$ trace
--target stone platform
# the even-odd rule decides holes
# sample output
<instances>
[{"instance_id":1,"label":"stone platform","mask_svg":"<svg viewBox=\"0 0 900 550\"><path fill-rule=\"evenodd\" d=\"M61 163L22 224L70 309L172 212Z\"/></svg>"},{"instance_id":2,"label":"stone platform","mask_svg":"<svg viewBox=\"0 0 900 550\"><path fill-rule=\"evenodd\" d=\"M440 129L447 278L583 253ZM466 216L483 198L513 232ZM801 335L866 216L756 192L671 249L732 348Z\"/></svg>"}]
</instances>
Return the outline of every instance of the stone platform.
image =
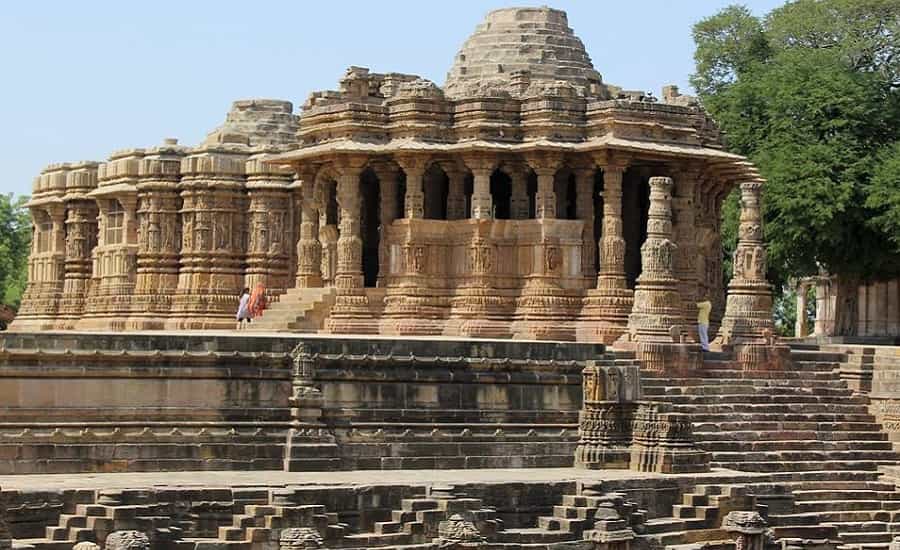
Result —
<instances>
[{"instance_id":1,"label":"stone platform","mask_svg":"<svg viewBox=\"0 0 900 550\"><path fill-rule=\"evenodd\" d=\"M615 361L602 345L519 341L366 338L200 332L85 333L57 332L49 333L10 333L0 336L0 473L115 471L397 469L412 468L555 467L572 465L581 400L581 371L587 361Z\"/></svg>"}]
</instances>

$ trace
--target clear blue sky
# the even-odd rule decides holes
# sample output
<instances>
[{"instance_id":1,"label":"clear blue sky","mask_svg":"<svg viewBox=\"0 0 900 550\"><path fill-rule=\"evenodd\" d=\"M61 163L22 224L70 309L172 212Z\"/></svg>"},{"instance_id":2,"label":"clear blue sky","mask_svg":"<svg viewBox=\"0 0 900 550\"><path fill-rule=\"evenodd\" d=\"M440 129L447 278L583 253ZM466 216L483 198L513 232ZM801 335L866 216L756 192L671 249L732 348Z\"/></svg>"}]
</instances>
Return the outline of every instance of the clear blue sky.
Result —
<instances>
[{"instance_id":1,"label":"clear blue sky","mask_svg":"<svg viewBox=\"0 0 900 550\"><path fill-rule=\"evenodd\" d=\"M621 1L593 0L545 2L480 0L328 1L244 1L156 0L152 2L23 0L6 2L0 12L0 167L0 192L29 193L32 178L49 162L105 159L113 150L156 145L166 137L177 137L183 144L194 145L222 121L233 99L257 97L288 99L298 108L312 90L333 89L348 65L368 66L374 71L415 73L442 85L456 51L487 11L498 7L545 4L568 11L570 25L582 40L605 82L659 94L661 86L673 82L688 91L687 79L693 68L692 23L735 1L723 0L659 0ZM781 4L783 0L748 0L743 2L759 15Z\"/></svg>"}]
</instances>

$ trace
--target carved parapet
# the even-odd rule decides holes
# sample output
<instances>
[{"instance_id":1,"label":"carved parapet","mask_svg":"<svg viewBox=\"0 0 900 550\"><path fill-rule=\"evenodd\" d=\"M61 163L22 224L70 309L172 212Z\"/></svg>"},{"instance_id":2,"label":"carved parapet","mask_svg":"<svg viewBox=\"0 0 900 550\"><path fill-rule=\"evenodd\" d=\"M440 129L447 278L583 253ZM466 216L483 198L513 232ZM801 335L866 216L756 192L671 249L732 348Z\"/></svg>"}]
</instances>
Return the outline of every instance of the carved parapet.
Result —
<instances>
[{"instance_id":1,"label":"carved parapet","mask_svg":"<svg viewBox=\"0 0 900 550\"><path fill-rule=\"evenodd\" d=\"M678 473L701 472L709 470L709 454L697 448L694 442L690 415L666 412L663 404L644 402L638 407L634 415L634 421L632 426L633 440L631 463L631 470L665 473Z\"/></svg>"},{"instance_id":2,"label":"carved parapet","mask_svg":"<svg viewBox=\"0 0 900 550\"><path fill-rule=\"evenodd\" d=\"M620 468L629 468L633 417L638 402L641 398L640 372L637 365L616 366L591 363L583 371L583 405L579 417L579 431L580 439L575 454L575 463L577 467L593 469Z\"/></svg>"}]
</instances>

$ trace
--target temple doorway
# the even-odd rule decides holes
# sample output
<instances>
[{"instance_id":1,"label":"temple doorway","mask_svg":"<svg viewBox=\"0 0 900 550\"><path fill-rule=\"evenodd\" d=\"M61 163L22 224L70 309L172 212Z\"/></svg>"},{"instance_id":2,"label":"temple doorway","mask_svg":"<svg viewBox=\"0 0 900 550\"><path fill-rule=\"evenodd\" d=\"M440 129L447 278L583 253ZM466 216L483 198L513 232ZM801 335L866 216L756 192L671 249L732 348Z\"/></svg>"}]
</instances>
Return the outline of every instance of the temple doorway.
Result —
<instances>
[{"instance_id":1,"label":"temple doorway","mask_svg":"<svg viewBox=\"0 0 900 550\"><path fill-rule=\"evenodd\" d=\"M498 169L492 175L490 181L490 189L493 207L493 219L511 219L511 213L512 182L510 176Z\"/></svg>"},{"instance_id":2,"label":"temple doorway","mask_svg":"<svg viewBox=\"0 0 900 550\"><path fill-rule=\"evenodd\" d=\"M649 176L642 171L629 169L623 176L622 195L623 235L626 242L625 259L625 269L628 288L634 289L642 269L640 249L646 239L647 233L646 227L648 218L649 204Z\"/></svg>"},{"instance_id":3,"label":"temple doorway","mask_svg":"<svg viewBox=\"0 0 900 550\"><path fill-rule=\"evenodd\" d=\"M424 180L424 218L428 219L447 220L447 199L449 191L449 179L441 167L437 164L432 164L426 172Z\"/></svg>"},{"instance_id":4,"label":"temple doorway","mask_svg":"<svg viewBox=\"0 0 900 550\"><path fill-rule=\"evenodd\" d=\"M593 190L594 221L592 230L593 240L592 245L595 251L598 251L598 244L602 236L603 223L603 210L604 206L603 195L604 188L603 183L603 173L599 170L595 172ZM599 252L595 252L594 257L594 271L598 273L600 268L601 260Z\"/></svg>"},{"instance_id":5,"label":"temple doorway","mask_svg":"<svg viewBox=\"0 0 900 550\"><path fill-rule=\"evenodd\" d=\"M366 169L360 177L361 215L362 263L364 287L375 287L377 282L379 270L379 246L381 234L380 219L380 184L378 178L371 169Z\"/></svg>"}]
</instances>

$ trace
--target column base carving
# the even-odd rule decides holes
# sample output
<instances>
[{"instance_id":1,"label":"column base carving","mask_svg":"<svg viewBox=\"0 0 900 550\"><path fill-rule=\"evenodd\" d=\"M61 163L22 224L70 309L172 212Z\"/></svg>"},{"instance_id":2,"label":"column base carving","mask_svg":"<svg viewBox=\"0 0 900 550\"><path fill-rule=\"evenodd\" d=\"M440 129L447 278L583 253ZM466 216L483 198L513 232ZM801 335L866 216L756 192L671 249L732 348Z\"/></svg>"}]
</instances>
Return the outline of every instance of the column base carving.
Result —
<instances>
[{"instance_id":1,"label":"column base carving","mask_svg":"<svg viewBox=\"0 0 900 550\"><path fill-rule=\"evenodd\" d=\"M587 291L578 320L578 330L576 336L579 341L596 341L609 345L617 341L627 330L628 317L633 306L633 291L625 288L621 289L610 289L592 289Z\"/></svg>"},{"instance_id":2,"label":"column base carving","mask_svg":"<svg viewBox=\"0 0 900 550\"><path fill-rule=\"evenodd\" d=\"M709 455L694 445L690 415L671 413L664 409L665 404L642 401L640 371L637 365L611 365L592 363L582 371L584 398L579 418L580 440L575 452L575 467L590 469L628 469L639 471L666 473L700 472L709 470Z\"/></svg>"},{"instance_id":3,"label":"column base carving","mask_svg":"<svg viewBox=\"0 0 900 550\"><path fill-rule=\"evenodd\" d=\"M574 321L582 304L581 292L565 290L544 277L530 279L516 302L516 320L512 327L515 338L572 341L576 340L576 334Z\"/></svg>"},{"instance_id":4,"label":"column base carving","mask_svg":"<svg viewBox=\"0 0 900 550\"><path fill-rule=\"evenodd\" d=\"M335 298L335 302L326 324L326 332L338 334L377 334L379 330L379 323L380 311L383 306L383 290L369 289L360 287L352 288L338 288Z\"/></svg>"},{"instance_id":5,"label":"column base carving","mask_svg":"<svg viewBox=\"0 0 900 550\"><path fill-rule=\"evenodd\" d=\"M408 285L404 284L387 288L385 292L384 303L384 316L380 323L382 333L390 334L420 336L440 335L444 333L444 326L450 310L449 299L438 292L423 286Z\"/></svg>"},{"instance_id":6,"label":"column base carving","mask_svg":"<svg viewBox=\"0 0 900 550\"><path fill-rule=\"evenodd\" d=\"M709 471L709 453L698 449L694 443L690 415L665 412L663 404L651 403L642 403L635 414L633 429L633 444L631 462L631 469L644 472L669 473L693 473Z\"/></svg>"},{"instance_id":7,"label":"column base carving","mask_svg":"<svg viewBox=\"0 0 900 550\"><path fill-rule=\"evenodd\" d=\"M460 289L459 294L450 299L451 307L450 317L445 326L445 335L485 338L505 339L512 337L512 313L515 307L515 301L513 297L508 295L501 295L501 291L485 287L467 287Z\"/></svg>"},{"instance_id":8,"label":"column base carving","mask_svg":"<svg viewBox=\"0 0 900 550\"><path fill-rule=\"evenodd\" d=\"M684 373L700 369L702 362L702 351L699 345L683 343L647 342L639 342L634 347L636 357L641 363L643 369L649 372L674 374L672 373Z\"/></svg>"}]
</instances>

